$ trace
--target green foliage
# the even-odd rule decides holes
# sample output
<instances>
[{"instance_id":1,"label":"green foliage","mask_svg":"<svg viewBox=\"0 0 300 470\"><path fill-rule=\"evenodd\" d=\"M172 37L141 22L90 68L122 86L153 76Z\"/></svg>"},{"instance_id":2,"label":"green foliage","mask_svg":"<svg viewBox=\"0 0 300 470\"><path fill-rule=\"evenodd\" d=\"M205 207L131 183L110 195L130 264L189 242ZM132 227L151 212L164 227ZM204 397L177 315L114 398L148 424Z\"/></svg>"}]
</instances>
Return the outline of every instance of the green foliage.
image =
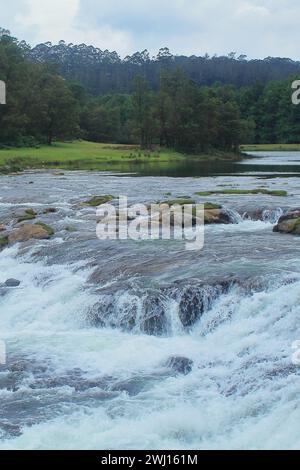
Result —
<instances>
[{"instance_id":1,"label":"green foliage","mask_svg":"<svg viewBox=\"0 0 300 470\"><path fill-rule=\"evenodd\" d=\"M0 145L33 146L40 142L51 144L54 138L69 138L78 134L79 114L77 102L63 78L57 75L53 67L30 62L25 57L24 45L9 36L0 36L0 79L5 81L7 86L7 104L0 107Z\"/></svg>"},{"instance_id":2,"label":"green foliage","mask_svg":"<svg viewBox=\"0 0 300 470\"><path fill-rule=\"evenodd\" d=\"M52 145L55 141L69 140L81 138L95 142L138 145L142 153L131 151L133 160L152 158L162 158L156 148L191 154L210 154L216 151L238 153L240 144L253 144L300 143L300 107L291 103L291 84L294 74L300 71L299 63L283 59L268 58L262 61L247 61L244 56L236 58L234 54L224 57L191 57L173 56L167 48L161 49L157 57L151 60L148 51L138 52L122 60L115 52L111 53L83 45L68 45L61 41L58 45L42 44L32 49L25 42L19 42L3 30L0 35L0 79L7 83L7 105L0 107L0 149L11 146L32 148L42 144ZM23 168L16 160L15 171ZM13 167L11 158L8 171ZM123 158L129 158L126 151Z\"/></svg>"}]
</instances>

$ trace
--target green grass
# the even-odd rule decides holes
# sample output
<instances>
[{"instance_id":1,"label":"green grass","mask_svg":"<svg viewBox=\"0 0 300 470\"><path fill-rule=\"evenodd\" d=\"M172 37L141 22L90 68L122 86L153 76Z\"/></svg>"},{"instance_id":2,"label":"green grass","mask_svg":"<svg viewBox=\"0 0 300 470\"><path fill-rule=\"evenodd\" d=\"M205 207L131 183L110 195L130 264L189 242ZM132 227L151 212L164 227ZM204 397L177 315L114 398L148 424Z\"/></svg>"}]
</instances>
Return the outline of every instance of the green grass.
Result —
<instances>
[{"instance_id":1,"label":"green grass","mask_svg":"<svg viewBox=\"0 0 300 470\"><path fill-rule=\"evenodd\" d=\"M241 152L246 151L300 151L300 144L257 144L249 145L251 144L247 145L242 145L240 148Z\"/></svg>"},{"instance_id":2,"label":"green grass","mask_svg":"<svg viewBox=\"0 0 300 470\"><path fill-rule=\"evenodd\" d=\"M238 189L228 189L212 191L206 191L194 193L198 196L222 195L255 195L260 194L274 196L278 196L285 197L289 194L286 191L282 190L269 190L261 188L262 189L248 189L250 190L244 189L246 190Z\"/></svg>"},{"instance_id":3,"label":"green grass","mask_svg":"<svg viewBox=\"0 0 300 470\"><path fill-rule=\"evenodd\" d=\"M127 146L95 143L84 141L76 141L69 143L55 143L51 146L41 146L38 148L13 148L0 150L0 168L15 171L26 168L41 168L82 169L92 169L97 168L100 164L111 163L136 162L171 161L183 159L185 157L178 153L170 151L150 152L152 153L140 151L136 146Z\"/></svg>"},{"instance_id":4,"label":"green grass","mask_svg":"<svg viewBox=\"0 0 300 470\"><path fill-rule=\"evenodd\" d=\"M151 163L168 164L187 159L212 160L235 160L240 159L239 155L232 154L221 152L215 152L209 155L186 155L171 150L163 149L154 149L152 152L140 150L137 146L95 143L86 141L75 141L67 143L56 142L51 146L43 145L39 147L29 148L12 148L0 150L0 172L10 173L32 168L46 168L74 170L78 170L113 169L123 171L128 164L132 165L140 163Z\"/></svg>"}]
</instances>

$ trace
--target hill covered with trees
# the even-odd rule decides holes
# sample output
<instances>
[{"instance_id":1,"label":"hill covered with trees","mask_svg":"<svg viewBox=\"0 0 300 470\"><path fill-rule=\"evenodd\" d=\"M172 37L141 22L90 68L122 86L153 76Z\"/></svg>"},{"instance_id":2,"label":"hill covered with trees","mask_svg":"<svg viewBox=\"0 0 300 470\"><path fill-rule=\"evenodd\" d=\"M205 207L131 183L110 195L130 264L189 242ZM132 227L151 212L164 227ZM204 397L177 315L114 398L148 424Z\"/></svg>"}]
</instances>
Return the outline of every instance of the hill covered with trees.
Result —
<instances>
[{"instance_id":1,"label":"hill covered with trees","mask_svg":"<svg viewBox=\"0 0 300 470\"><path fill-rule=\"evenodd\" d=\"M133 80L136 75L141 75L145 77L151 89L155 90L159 89L161 70L175 71L180 68L191 80L200 85L209 86L217 82L233 85L239 87L253 85L258 81L264 84L272 80L283 80L294 74L300 73L300 63L287 58L276 58L268 57L263 60L248 60L245 55L237 56L234 52L224 56L179 56L171 54L168 48L161 48L156 57L151 57L148 51L137 52L130 56L121 59L117 52L103 51L97 48L83 44L78 45L68 44L61 41L56 45L49 43L40 44L33 48L28 50L28 58L37 63L43 63L48 62L58 64L60 73L67 79L79 81L91 94L97 95L111 92L130 93L133 89Z\"/></svg>"},{"instance_id":2,"label":"hill covered with trees","mask_svg":"<svg viewBox=\"0 0 300 470\"><path fill-rule=\"evenodd\" d=\"M151 59L148 52L137 53L122 60L116 52L102 51L91 46L81 45L67 45L62 41L57 45L46 43L32 48L27 44L14 38L5 30L0 30L0 79L7 83L7 106L0 106L0 145L33 145L39 142L51 144L54 139L82 138L97 142L126 143L136 143L147 149L158 145L184 152L197 153L218 149L228 151L237 151L241 143L300 143L300 108L291 104L291 80L300 76L300 63L285 59L247 60L245 56L235 57L234 53L226 57L184 57L171 55L168 49L161 49L157 57Z\"/></svg>"}]
</instances>

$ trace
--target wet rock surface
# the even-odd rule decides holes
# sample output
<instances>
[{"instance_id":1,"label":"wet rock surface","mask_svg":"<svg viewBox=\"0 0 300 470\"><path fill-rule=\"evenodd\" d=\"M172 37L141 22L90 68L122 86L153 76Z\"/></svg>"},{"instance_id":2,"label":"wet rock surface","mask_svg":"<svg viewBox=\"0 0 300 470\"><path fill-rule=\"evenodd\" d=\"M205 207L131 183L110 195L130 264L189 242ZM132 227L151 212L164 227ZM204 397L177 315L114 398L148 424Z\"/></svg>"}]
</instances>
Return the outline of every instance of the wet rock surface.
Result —
<instances>
[{"instance_id":1,"label":"wet rock surface","mask_svg":"<svg viewBox=\"0 0 300 470\"><path fill-rule=\"evenodd\" d=\"M276 233L284 233L289 234L300 235L300 210L292 210L294 211L290 211L282 216L280 218L277 224L274 228L273 231Z\"/></svg>"},{"instance_id":2,"label":"wet rock surface","mask_svg":"<svg viewBox=\"0 0 300 470\"><path fill-rule=\"evenodd\" d=\"M251 278L243 279L230 278L226 279L212 279L210 283L195 279L188 282L179 281L167 286L154 288L148 288L139 289L139 286L131 287L126 283L118 285L108 289L97 289L99 300L90 310L88 320L93 326L120 328L125 331L140 331L149 335L160 336L167 336L172 334L173 328L172 324L177 318L176 327L187 331L199 321L205 312L209 312L220 297L227 294L233 289L238 290L241 294L250 296L255 292L263 291L266 287L266 281L260 278Z\"/></svg>"},{"instance_id":3,"label":"wet rock surface","mask_svg":"<svg viewBox=\"0 0 300 470\"><path fill-rule=\"evenodd\" d=\"M16 243L19 242L24 242L28 241L32 239L41 240L49 239L50 237L49 233L42 226L38 225L35 225L27 224L25 225L24 225L20 228L12 232L8 235L8 240L10 244Z\"/></svg>"},{"instance_id":4,"label":"wet rock surface","mask_svg":"<svg viewBox=\"0 0 300 470\"><path fill-rule=\"evenodd\" d=\"M169 358L166 363L166 366L176 373L180 374L187 375L192 371L193 365L194 364L192 360L185 357L175 356Z\"/></svg>"},{"instance_id":5,"label":"wet rock surface","mask_svg":"<svg viewBox=\"0 0 300 470\"><path fill-rule=\"evenodd\" d=\"M16 287L20 286L21 282L21 281L14 279L9 279L5 281L4 285L7 287Z\"/></svg>"}]
</instances>

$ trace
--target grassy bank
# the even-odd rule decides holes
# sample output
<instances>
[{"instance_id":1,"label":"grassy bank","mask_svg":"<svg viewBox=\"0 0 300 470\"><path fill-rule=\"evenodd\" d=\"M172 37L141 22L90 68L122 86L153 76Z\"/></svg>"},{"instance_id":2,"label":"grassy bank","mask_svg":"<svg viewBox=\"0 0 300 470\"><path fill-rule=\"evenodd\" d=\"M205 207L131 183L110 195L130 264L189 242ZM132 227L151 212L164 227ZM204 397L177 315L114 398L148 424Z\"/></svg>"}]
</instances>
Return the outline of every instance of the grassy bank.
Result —
<instances>
[{"instance_id":1,"label":"grassy bank","mask_svg":"<svg viewBox=\"0 0 300 470\"><path fill-rule=\"evenodd\" d=\"M242 145L240 148L242 152L253 151L300 151L300 144L254 144L252 145Z\"/></svg>"},{"instance_id":2,"label":"grassy bank","mask_svg":"<svg viewBox=\"0 0 300 470\"><path fill-rule=\"evenodd\" d=\"M147 151L142 151L136 146L105 144L94 143L85 141L77 141L69 143L55 143L51 146L41 146L37 148L18 148L4 149L0 150L0 171L5 173L23 170L33 168L53 168L73 170L90 170L97 169L104 170L110 167L120 171L128 164L132 165L142 163L164 163L166 164L187 159L194 159L215 161L216 160L239 160L239 155L221 152L215 152L209 155L185 155L171 150L163 149L158 149L151 152Z\"/></svg>"}]
</instances>

